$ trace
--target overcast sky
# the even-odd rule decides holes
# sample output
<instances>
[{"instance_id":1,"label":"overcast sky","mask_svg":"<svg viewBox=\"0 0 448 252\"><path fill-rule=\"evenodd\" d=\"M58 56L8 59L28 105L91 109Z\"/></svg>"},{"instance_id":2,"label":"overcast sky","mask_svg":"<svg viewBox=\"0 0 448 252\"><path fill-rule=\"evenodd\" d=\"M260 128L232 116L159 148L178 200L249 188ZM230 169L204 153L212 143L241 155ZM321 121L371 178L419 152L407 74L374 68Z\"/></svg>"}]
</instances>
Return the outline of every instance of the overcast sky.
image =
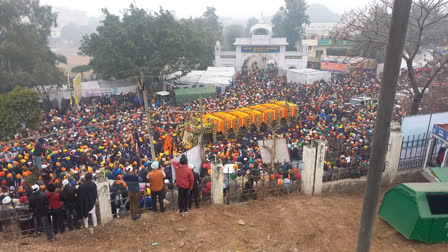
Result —
<instances>
[{"instance_id":1,"label":"overcast sky","mask_svg":"<svg viewBox=\"0 0 448 252\"><path fill-rule=\"evenodd\" d=\"M218 16L241 18L247 18L253 16L259 17L262 12L264 16L271 16L278 8L284 4L284 0L42 0L41 3L49 4L58 7L64 7L78 10L87 11L90 16L98 16L101 12L101 8L107 7L113 13L118 14L124 8L128 7L131 3L135 3L139 7L146 8L152 10L156 10L161 6L165 9L174 11L179 18L194 16L198 16L202 14L207 6L212 6L216 8ZM345 11L354 8L358 8L364 6L370 0L308 0L308 3L319 3L325 5L335 12L341 14Z\"/></svg>"}]
</instances>

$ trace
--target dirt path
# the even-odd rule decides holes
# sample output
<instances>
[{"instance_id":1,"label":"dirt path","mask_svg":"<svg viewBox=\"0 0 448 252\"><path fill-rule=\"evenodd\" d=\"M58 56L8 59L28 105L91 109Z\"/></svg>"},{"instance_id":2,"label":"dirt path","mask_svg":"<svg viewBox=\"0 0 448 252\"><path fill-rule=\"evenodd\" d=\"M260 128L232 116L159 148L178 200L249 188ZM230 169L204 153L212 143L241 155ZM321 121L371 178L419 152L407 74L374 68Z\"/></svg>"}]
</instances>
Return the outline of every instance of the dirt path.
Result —
<instances>
[{"instance_id":1,"label":"dirt path","mask_svg":"<svg viewBox=\"0 0 448 252\"><path fill-rule=\"evenodd\" d=\"M187 217L181 217L176 213L171 211L163 215L150 213L145 213L139 221L134 222L128 217L116 220L102 227L98 227L94 230L94 234L90 235L88 230L80 230L66 233L61 239L51 244L43 240L25 239L16 248L10 247L9 251L129 251L287 251L355 251L362 200L362 195L330 195L319 197L311 197L298 195L287 198L273 198L236 205L220 207L209 207L201 209L194 209ZM448 251L448 244L427 245L407 240L381 219L377 219L371 251L430 251L434 252L443 251ZM151 244L158 243L157 247ZM244 225L239 224L240 219Z\"/></svg>"}]
</instances>

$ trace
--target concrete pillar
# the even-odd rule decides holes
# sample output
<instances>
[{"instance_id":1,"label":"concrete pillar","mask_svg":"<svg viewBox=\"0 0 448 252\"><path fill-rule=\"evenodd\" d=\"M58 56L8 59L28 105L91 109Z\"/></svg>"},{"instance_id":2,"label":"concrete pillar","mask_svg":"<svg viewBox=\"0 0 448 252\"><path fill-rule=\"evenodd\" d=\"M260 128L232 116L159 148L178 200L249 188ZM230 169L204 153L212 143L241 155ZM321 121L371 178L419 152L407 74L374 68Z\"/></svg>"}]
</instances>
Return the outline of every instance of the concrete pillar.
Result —
<instances>
[{"instance_id":1,"label":"concrete pillar","mask_svg":"<svg viewBox=\"0 0 448 252\"><path fill-rule=\"evenodd\" d=\"M392 130L390 133L388 148L385 161L385 169L383 173L383 181L389 184L393 183L397 176L398 171L398 167L400 159L401 150L402 146L403 136L402 132L398 129L396 130Z\"/></svg>"},{"instance_id":2,"label":"concrete pillar","mask_svg":"<svg viewBox=\"0 0 448 252\"><path fill-rule=\"evenodd\" d=\"M113 219L110 200L110 185L108 179L104 176L104 172L103 174L99 173L96 174L97 180L97 191L98 195L97 200L97 211L99 214L99 220L101 224L102 225L103 225L109 222Z\"/></svg>"},{"instance_id":3,"label":"concrete pillar","mask_svg":"<svg viewBox=\"0 0 448 252\"><path fill-rule=\"evenodd\" d=\"M325 142L321 140L317 140L317 147L316 156L317 154L316 163L315 178L314 191L314 195L318 195L322 193L323 176L324 172L325 154Z\"/></svg>"},{"instance_id":4,"label":"concrete pillar","mask_svg":"<svg viewBox=\"0 0 448 252\"><path fill-rule=\"evenodd\" d=\"M212 171L211 176L211 190L212 204L220 204L222 205L224 201L223 200L223 165L220 163L212 163L211 167Z\"/></svg>"},{"instance_id":5,"label":"concrete pillar","mask_svg":"<svg viewBox=\"0 0 448 252\"><path fill-rule=\"evenodd\" d=\"M325 145L323 141L319 140L318 141L314 141L309 145L305 145L303 151L303 159L302 182L302 188L304 193L308 195L319 195L322 191L322 182L323 172L325 149Z\"/></svg>"}]
</instances>

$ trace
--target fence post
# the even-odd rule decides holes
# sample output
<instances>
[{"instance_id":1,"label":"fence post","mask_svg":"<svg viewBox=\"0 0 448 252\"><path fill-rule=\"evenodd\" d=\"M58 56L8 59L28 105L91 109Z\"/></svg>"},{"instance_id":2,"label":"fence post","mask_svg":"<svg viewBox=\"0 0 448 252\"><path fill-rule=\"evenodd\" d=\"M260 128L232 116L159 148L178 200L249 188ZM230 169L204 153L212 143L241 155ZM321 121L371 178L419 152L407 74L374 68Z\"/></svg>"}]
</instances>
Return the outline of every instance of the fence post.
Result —
<instances>
[{"instance_id":1,"label":"fence post","mask_svg":"<svg viewBox=\"0 0 448 252\"><path fill-rule=\"evenodd\" d=\"M98 172L96 173L97 181L97 189L98 201L97 199L98 207L99 217L101 225L103 225L109 222L113 219L110 200L110 191L109 187L110 187L108 179L104 175L104 173Z\"/></svg>"},{"instance_id":2,"label":"fence post","mask_svg":"<svg viewBox=\"0 0 448 252\"><path fill-rule=\"evenodd\" d=\"M212 163L211 166L212 171L211 176L211 182L212 186L211 191L212 204L221 204L221 206L224 202L223 193L223 165L220 163Z\"/></svg>"},{"instance_id":3,"label":"fence post","mask_svg":"<svg viewBox=\"0 0 448 252\"><path fill-rule=\"evenodd\" d=\"M385 162L385 170L383 174L384 182L391 184L393 183L397 176L400 159L401 151L402 147L403 135L400 129L391 129L386 157Z\"/></svg>"},{"instance_id":4,"label":"fence post","mask_svg":"<svg viewBox=\"0 0 448 252\"><path fill-rule=\"evenodd\" d=\"M308 195L319 195L322 191L322 184L324 161L325 149L325 145L323 141L319 140L318 141L314 141L309 145L305 145L303 149L303 159L302 182L302 188L304 193Z\"/></svg>"}]
</instances>

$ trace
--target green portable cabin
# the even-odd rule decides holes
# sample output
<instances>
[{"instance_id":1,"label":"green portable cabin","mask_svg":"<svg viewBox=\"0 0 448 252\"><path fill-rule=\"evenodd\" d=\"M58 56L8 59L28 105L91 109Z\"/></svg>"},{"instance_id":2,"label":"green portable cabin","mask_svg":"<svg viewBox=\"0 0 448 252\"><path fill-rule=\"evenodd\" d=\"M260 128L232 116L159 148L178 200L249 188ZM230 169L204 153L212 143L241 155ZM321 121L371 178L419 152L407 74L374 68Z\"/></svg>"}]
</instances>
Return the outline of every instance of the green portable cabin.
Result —
<instances>
[{"instance_id":1,"label":"green portable cabin","mask_svg":"<svg viewBox=\"0 0 448 252\"><path fill-rule=\"evenodd\" d=\"M438 183L404 183L399 185L388 191L385 195L378 214L388 223L392 226L408 239L420 241L426 243L436 243L448 241L448 182L442 182Z\"/></svg>"},{"instance_id":2,"label":"green portable cabin","mask_svg":"<svg viewBox=\"0 0 448 252\"><path fill-rule=\"evenodd\" d=\"M176 89L174 90L176 102L179 103L184 103L193 101L198 99L202 97L203 98L215 97L216 95L216 87L214 86L205 86L207 87L189 88L182 88Z\"/></svg>"}]
</instances>

